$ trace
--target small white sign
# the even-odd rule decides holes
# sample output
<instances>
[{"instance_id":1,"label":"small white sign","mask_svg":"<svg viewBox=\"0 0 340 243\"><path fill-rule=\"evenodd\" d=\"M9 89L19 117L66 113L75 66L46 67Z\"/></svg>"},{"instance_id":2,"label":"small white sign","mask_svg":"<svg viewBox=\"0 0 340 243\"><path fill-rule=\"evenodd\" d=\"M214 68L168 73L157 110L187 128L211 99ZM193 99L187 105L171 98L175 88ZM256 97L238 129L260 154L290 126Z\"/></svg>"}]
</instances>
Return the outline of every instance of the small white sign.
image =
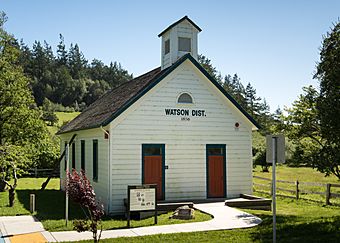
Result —
<instances>
[{"instance_id":1,"label":"small white sign","mask_svg":"<svg viewBox=\"0 0 340 243\"><path fill-rule=\"evenodd\" d=\"M275 161L278 163L285 163L285 139L284 135L280 134L281 135L267 135L266 138L266 148L267 146L266 153L266 159L267 163L273 163L273 148L274 150L273 143L273 139L275 139Z\"/></svg>"},{"instance_id":2,"label":"small white sign","mask_svg":"<svg viewBox=\"0 0 340 243\"><path fill-rule=\"evenodd\" d=\"M136 211L151 210L155 210L156 208L156 204L155 200L156 196L156 188L141 188L139 189L130 189L130 211Z\"/></svg>"}]
</instances>

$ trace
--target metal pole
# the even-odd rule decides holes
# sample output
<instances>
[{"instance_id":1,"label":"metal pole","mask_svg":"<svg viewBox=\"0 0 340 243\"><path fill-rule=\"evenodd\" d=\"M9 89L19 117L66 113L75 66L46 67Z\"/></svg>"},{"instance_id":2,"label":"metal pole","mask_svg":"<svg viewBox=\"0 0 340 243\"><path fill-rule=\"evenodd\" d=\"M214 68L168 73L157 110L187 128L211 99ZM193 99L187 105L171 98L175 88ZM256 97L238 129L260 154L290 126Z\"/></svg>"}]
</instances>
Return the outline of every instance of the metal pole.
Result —
<instances>
[{"instance_id":1,"label":"metal pole","mask_svg":"<svg viewBox=\"0 0 340 243\"><path fill-rule=\"evenodd\" d=\"M277 139L278 138L274 137L272 139L272 161L272 203L273 221L273 243L276 243L276 157L277 143Z\"/></svg>"},{"instance_id":2,"label":"metal pole","mask_svg":"<svg viewBox=\"0 0 340 243\"><path fill-rule=\"evenodd\" d=\"M68 225L69 203L69 197L67 192L68 178L67 172L69 171L69 144L67 144L66 147L66 163L65 180L65 191L66 195L65 200L65 214L66 226Z\"/></svg>"}]
</instances>

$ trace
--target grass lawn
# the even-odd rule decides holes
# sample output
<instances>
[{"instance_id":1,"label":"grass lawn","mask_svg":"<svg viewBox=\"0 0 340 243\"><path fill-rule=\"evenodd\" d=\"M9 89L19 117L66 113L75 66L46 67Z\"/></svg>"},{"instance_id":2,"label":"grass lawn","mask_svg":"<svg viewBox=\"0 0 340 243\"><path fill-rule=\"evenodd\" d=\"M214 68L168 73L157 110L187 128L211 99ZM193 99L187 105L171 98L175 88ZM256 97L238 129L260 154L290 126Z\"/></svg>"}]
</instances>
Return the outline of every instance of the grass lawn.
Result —
<instances>
[{"instance_id":1,"label":"grass lawn","mask_svg":"<svg viewBox=\"0 0 340 243\"><path fill-rule=\"evenodd\" d=\"M54 125L56 126L48 126L48 128L51 134L53 135L57 132L64 122L69 121L70 121L76 117L76 116L80 114L80 112L55 112L59 120L57 124Z\"/></svg>"},{"instance_id":2,"label":"grass lawn","mask_svg":"<svg viewBox=\"0 0 340 243\"><path fill-rule=\"evenodd\" d=\"M277 202L277 242L340 242L340 207L336 206L324 206L324 203L319 203L302 200L289 199L278 197ZM50 183L47 190L43 192L39 192L40 184L45 180L40 178L36 179L22 178L19 182L17 193L16 204L14 208L10 208L6 205L8 204L7 193L0 193L0 215L5 215L28 214L29 201L29 194L32 192L36 193L37 201L37 211L36 215L42 222L45 228L51 231L66 230L72 229L72 223L67 229L64 225L64 193L59 191L59 179L53 179ZM271 212L252 210L244 210L261 218L264 221L257 227L246 229L186 233L157 235L139 237L102 240L104 242L186 242L272 242L272 219ZM324 178L322 174L317 172L315 174L310 168L289 168L280 166L278 169L278 179L293 180L297 178L302 181L337 182L336 178ZM103 224L105 229L118 228L125 227L126 221L122 219L113 219L105 218ZM82 213L76 205L71 204L70 209L70 219L78 218ZM154 219L150 218L142 221L132 221L132 227L138 227L148 225L152 225ZM162 215L159 219L160 224L169 224L168 215ZM196 214L198 221L207 220L211 217L204 214ZM264 177L270 177L270 173L262 173L255 169L255 174ZM256 192L257 195L266 196L266 195ZM304 177L295 177L300 175Z\"/></svg>"},{"instance_id":3,"label":"grass lawn","mask_svg":"<svg viewBox=\"0 0 340 243\"><path fill-rule=\"evenodd\" d=\"M304 242L340 242L340 208L332 206L323 207L321 204L300 200L300 201L279 197L277 203L277 242L295 242L299 243ZM157 235L127 238L109 239L101 240L101 242L129 242L133 243L146 242L201 242L234 242L238 243L243 242L272 242L272 217L271 212L258 210L243 210L260 217L264 221L258 226L247 229L240 229L216 231L186 233ZM83 242L92 242L90 241L80 241Z\"/></svg>"},{"instance_id":4,"label":"grass lawn","mask_svg":"<svg viewBox=\"0 0 340 243\"><path fill-rule=\"evenodd\" d=\"M279 165L281 166L277 166L276 176L277 180L282 180L294 182L297 180L300 181L299 190L305 190L317 192L326 192L326 186L316 186L306 185L301 182L315 182L324 184L331 183L336 184L340 184L340 182L336 176L332 175L326 177L321 173L314 169L305 167L288 167L284 165ZM325 195L305 194L300 194L300 198L304 199L313 200L325 203ZM265 178L272 179L271 168L270 166L270 173L261 172L261 167L257 166L254 170L253 175ZM286 189L295 190L296 188L295 184L290 184L279 182L277 182L277 187ZM255 186L253 191L265 192L270 192L270 187ZM283 191L278 189L276 193L284 195L295 196L295 194ZM269 186L269 181L265 181L260 179L254 178L254 182L260 184L268 184ZM331 187L331 192L340 194L340 188ZM340 204L340 198L331 198L331 203Z\"/></svg>"},{"instance_id":5,"label":"grass lawn","mask_svg":"<svg viewBox=\"0 0 340 243\"><path fill-rule=\"evenodd\" d=\"M36 196L36 211L35 215L42 223L45 229L51 231L58 231L73 230L73 220L83 218L84 213L77 205L70 203L69 217L70 221L67 227L65 224L64 213L65 207L65 193L59 190L59 179L52 179L48 185L47 189L44 192L39 190L41 185L45 180L45 178L22 178L19 179L15 202L15 207L8 207L8 192L0 192L0 216L21 215L30 214L29 209L29 194L34 193ZM189 220L181 220L175 219L169 220L169 216L173 213L163 214L158 217L158 225L173 224L204 221L210 220L211 216L195 210L195 219ZM103 229L125 228L127 223L125 219L114 217L116 218L105 217L102 222L103 224ZM131 220L131 226L134 227L148 226L153 225L153 218L150 218L142 220Z\"/></svg>"}]
</instances>

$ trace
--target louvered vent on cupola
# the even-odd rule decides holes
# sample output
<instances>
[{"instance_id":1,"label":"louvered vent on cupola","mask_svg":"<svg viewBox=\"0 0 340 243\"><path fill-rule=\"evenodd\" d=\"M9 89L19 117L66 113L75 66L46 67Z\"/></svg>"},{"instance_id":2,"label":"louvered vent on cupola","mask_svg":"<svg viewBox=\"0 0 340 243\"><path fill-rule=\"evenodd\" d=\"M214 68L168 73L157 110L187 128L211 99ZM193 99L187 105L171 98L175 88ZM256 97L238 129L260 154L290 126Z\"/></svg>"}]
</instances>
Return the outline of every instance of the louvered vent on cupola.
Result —
<instances>
[{"instance_id":1,"label":"louvered vent on cupola","mask_svg":"<svg viewBox=\"0 0 340 243\"><path fill-rule=\"evenodd\" d=\"M162 44L161 57L161 68L164 69L170 66L185 54L190 53L197 61L198 55L198 42L197 38L198 34L201 30L195 23L186 16L171 25L159 34L158 37L161 37Z\"/></svg>"}]
</instances>

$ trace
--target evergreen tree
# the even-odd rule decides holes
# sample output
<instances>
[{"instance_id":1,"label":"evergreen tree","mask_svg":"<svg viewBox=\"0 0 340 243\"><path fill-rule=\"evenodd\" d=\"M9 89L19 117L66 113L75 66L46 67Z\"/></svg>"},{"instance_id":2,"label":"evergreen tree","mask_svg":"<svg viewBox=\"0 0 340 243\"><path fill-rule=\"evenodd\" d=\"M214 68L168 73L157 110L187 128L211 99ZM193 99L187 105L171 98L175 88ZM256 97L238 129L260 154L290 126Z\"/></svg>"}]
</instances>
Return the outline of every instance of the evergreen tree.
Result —
<instances>
[{"instance_id":1,"label":"evergreen tree","mask_svg":"<svg viewBox=\"0 0 340 243\"><path fill-rule=\"evenodd\" d=\"M211 76L219 83L222 84L222 77L220 73L217 70L212 64L211 60L204 56L205 55L199 54L198 57L198 61L209 74Z\"/></svg>"},{"instance_id":2,"label":"evergreen tree","mask_svg":"<svg viewBox=\"0 0 340 243\"><path fill-rule=\"evenodd\" d=\"M59 34L60 41L58 45L57 46L57 62L59 67L62 66L67 66L68 56L64 41L64 36L63 38L62 34Z\"/></svg>"},{"instance_id":3,"label":"evergreen tree","mask_svg":"<svg viewBox=\"0 0 340 243\"><path fill-rule=\"evenodd\" d=\"M320 62L318 63L315 78L320 81L320 93L317 102L318 116L320 123L320 136L326 140L326 142L321 152L323 155L325 161L320 162L322 168L325 172L335 174L340 180L340 102L340 22L338 22L324 38L320 54Z\"/></svg>"},{"instance_id":4,"label":"evergreen tree","mask_svg":"<svg viewBox=\"0 0 340 243\"><path fill-rule=\"evenodd\" d=\"M85 73L86 69L87 61L84 56L82 52L80 50L78 44L73 45L72 43L71 45L68 54L68 62L70 70L70 73L73 79L80 79L85 77Z\"/></svg>"},{"instance_id":5,"label":"evergreen tree","mask_svg":"<svg viewBox=\"0 0 340 243\"><path fill-rule=\"evenodd\" d=\"M245 90L245 101L247 105L247 110L251 116L259 115L259 108L260 106L259 101L261 101L261 98L257 97L256 94L256 89L252 87L253 86L249 83L248 83Z\"/></svg>"}]
</instances>

